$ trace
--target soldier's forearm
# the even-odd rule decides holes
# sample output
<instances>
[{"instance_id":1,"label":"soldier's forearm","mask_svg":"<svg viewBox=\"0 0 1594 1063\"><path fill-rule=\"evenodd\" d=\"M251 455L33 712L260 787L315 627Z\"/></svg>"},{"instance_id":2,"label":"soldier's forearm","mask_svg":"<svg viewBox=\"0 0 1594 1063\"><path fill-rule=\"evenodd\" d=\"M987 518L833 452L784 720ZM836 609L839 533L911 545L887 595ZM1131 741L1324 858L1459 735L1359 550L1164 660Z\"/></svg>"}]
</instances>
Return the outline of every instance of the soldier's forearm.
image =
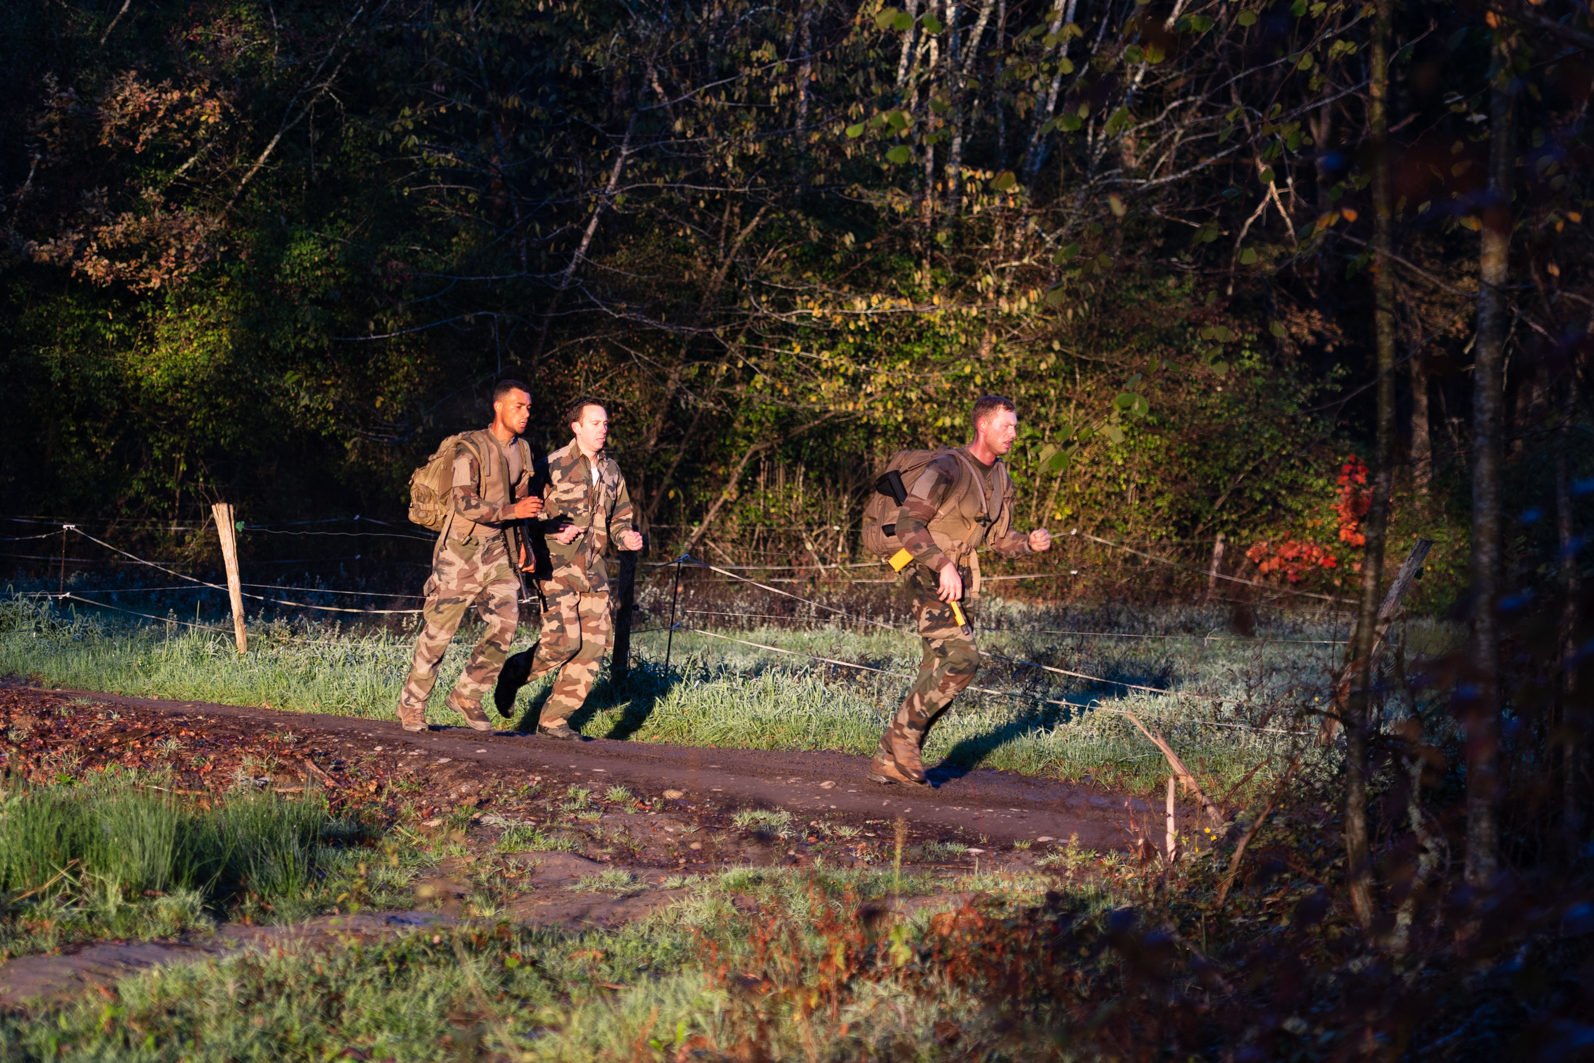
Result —
<instances>
[{"instance_id":1,"label":"soldier's forearm","mask_svg":"<svg viewBox=\"0 0 1594 1063\"><path fill-rule=\"evenodd\" d=\"M926 525L905 506L899 511L896 524L896 533L899 540L918 562L936 570L952 562L935 542Z\"/></svg>"},{"instance_id":2,"label":"soldier's forearm","mask_svg":"<svg viewBox=\"0 0 1594 1063\"><path fill-rule=\"evenodd\" d=\"M499 523L508 519L504 511L504 507L495 506L487 502L469 488L455 486L452 491L454 511L458 515L474 522L490 524Z\"/></svg>"},{"instance_id":3,"label":"soldier's forearm","mask_svg":"<svg viewBox=\"0 0 1594 1063\"><path fill-rule=\"evenodd\" d=\"M1016 558L1026 556L1035 552L1026 534L1010 531L999 539L991 542L991 549L1000 556L1008 558Z\"/></svg>"}]
</instances>

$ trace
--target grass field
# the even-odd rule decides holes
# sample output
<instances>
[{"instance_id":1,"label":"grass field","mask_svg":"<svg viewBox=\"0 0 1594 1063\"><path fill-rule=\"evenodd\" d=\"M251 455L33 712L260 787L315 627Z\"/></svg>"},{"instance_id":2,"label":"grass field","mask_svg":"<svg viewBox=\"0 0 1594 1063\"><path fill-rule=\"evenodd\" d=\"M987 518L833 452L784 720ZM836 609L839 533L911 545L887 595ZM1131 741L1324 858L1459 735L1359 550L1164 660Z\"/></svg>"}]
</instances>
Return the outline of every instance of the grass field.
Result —
<instances>
[{"instance_id":1,"label":"grass field","mask_svg":"<svg viewBox=\"0 0 1594 1063\"><path fill-rule=\"evenodd\" d=\"M1190 608L1072 610L990 600L982 607L980 644L989 656L974 683L1003 693L965 693L932 734L926 758L1052 776L1149 789L1167 774L1161 756L1123 713L1159 728L1191 764L1217 781L1236 779L1313 725L1325 682L1343 656L1344 624L1333 617L1262 620L1251 638L1229 635L1226 613ZM663 666L667 633L656 629L635 635L631 676L616 682L606 669L576 724L589 736L725 747L870 752L918 666L919 643L911 634L868 628L776 626L730 631L677 630L668 673ZM387 632L357 633L277 622L252 633L249 653L240 658L225 635L173 625L128 625L16 598L0 603L0 675L30 676L53 686L378 718L390 717L412 652L410 638ZM442 696L462 667L475 634L467 627L449 650L433 700L432 722L461 723L441 706ZM1420 621L1398 632L1415 654L1440 650L1453 635L1441 625ZM520 722L533 717L550 684L545 680L521 691ZM1083 680L1024 667L997 655L1093 676ZM866 665L875 672L816 662L813 656ZM790 651L784 654L731 641L725 636ZM1171 696L1117 685L1132 684L1173 691Z\"/></svg>"},{"instance_id":2,"label":"grass field","mask_svg":"<svg viewBox=\"0 0 1594 1063\"><path fill-rule=\"evenodd\" d=\"M291 946L159 969L96 991L0 1015L0 1058L26 1060L516 1059L549 1060L1098 1058L1125 1055L1116 1016L1135 1008L1142 1024L1165 1009L1162 975L1148 996L1127 956L1161 956L1169 941L1158 920L1182 915L1184 940L1207 946L1206 908L1229 857L1221 847L1193 849L1174 864L1059 845L1038 856L1017 843L1003 868L949 872L968 843L930 836L906 845L906 821L880 826L808 823L815 837L870 845L868 860L843 869L816 848L806 866L733 866L697 875L664 863L598 869L561 889L620 899L646 888L673 891L666 906L615 930L510 920L533 854L582 851L590 803L641 808L634 793L557 787L528 796L513 821L466 803L429 821L413 806L389 808L381 829L336 817L318 792L290 800L252 790L249 778L198 803L169 800L157 774L74 778L49 771L0 795L0 950L17 955L105 937L202 937L222 919L287 920L313 913L433 903L435 874L460 885L459 923L332 947ZM1159 729L1200 775L1222 787L1299 750L1324 775L1335 770L1333 747L1316 748L1314 706L1345 651L1332 618L1271 617L1244 639L1228 634L1225 616L1197 609L1078 610L989 601L980 618L986 660L976 683L934 733L927 757L1149 791L1168 778L1165 759L1124 713ZM920 647L907 633L814 624L676 631L667 669L663 630L638 633L630 677L603 675L578 723L587 735L720 746L868 753L911 680ZM0 673L58 686L387 719L409 660L410 638L392 633L263 623L241 657L226 634L167 625L128 625L15 600L0 601ZM1280 930L1320 892L1320 877L1308 875L1211 909L1213 932L1256 924ZM706 827L715 836L766 834L779 849L805 841L787 810L735 809ZM1406 660L1452 649L1456 632L1442 624L1413 620L1395 633ZM468 631L449 652L434 706L464 663ZM548 693L544 682L520 694L521 724ZM1019 664L1018 659L1083 674L1069 677ZM1158 913L1137 938L1136 912ZM1304 852L1307 870L1333 847ZM1281 838L1297 828L1274 816Z\"/></svg>"},{"instance_id":3,"label":"grass field","mask_svg":"<svg viewBox=\"0 0 1594 1063\"><path fill-rule=\"evenodd\" d=\"M687 880L682 901L622 930L573 935L484 921L438 934L428 930L391 942L334 951L304 950L244 955L217 963L171 968L121 981L112 1002L95 994L49 1016L0 1017L0 1055L13 1060L255 1060L344 1058L569 1060L690 1059L699 1047L712 1059L755 1036L765 1059L857 1058L908 1046L933 1046L946 1023L955 1023L964 1041L1007 1038L985 999L940 972L931 953L945 954L949 944L932 931L928 913L872 931L858 908L896 892L890 872L742 870ZM1056 878L1039 877L966 883L985 892L989 912L1013 902L1036 902ZM1076 894L1081 912L1098 915L1110 905L1106 892L1087 887Z\"/></svg>"}]
</instances>

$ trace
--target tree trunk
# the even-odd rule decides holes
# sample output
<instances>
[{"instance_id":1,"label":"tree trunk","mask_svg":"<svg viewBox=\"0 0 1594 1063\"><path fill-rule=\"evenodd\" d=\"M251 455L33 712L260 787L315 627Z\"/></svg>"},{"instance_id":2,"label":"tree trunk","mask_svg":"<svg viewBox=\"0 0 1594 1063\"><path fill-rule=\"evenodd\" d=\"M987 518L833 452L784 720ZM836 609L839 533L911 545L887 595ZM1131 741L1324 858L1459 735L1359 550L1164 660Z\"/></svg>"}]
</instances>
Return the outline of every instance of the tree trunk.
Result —
<instances>
[{"instance_id":1,"label":"tree trunk","mask_svg":"<svg viewBox=\"0 0 1594 1063\"><path fill-rule=\"evenodd\" d=\"M1419 351L1410 359L1410 378L1412 405L1410 429L1411 445L1410 449L1413 485L1415 491L1422 499L1427 497L1432 474L1432 456L1427 367Z\"/></svg>"},{"instance_id":2,"label":"tree trunk","mask_svg":"<svg viewBox=\"0 0 1594 1063\"><path fill-rule=\"evenodd\" d=\"M1515 152L1511 91L1512 59L1503 20L1495 18L1490 111L1491 135L1489 184L1481 249L1473 401L1473 500L1471 570L1472 609L1469 653L1474 675L1458 697L1466 730L1467 814L1464 880L1476 889L1490 884L1498 868L1499 720L1501 705L1498 601L1501 581L1502 372L1507 325L1506 288L1512 228L1512 201Z\"/></svg>"},{"instance_id":3,"label":"tree trunk","mask_svg":"<svg viewBox=\"0 0 1594 1063\"><path fill-rule=\"evenodd\" d=\"M1581 854L1583 834L1583 807L1581 799L1582 749L1587 724L1586 711L1577 699L1576 634L1580 580L1572 510L1571 465L1574 427L1578 416L1578 386L1576 364L1569 364L1562 412L1563 420L1556 438L1555 471L1558 558L1561 575L1563 601L1558 633L1560 682L1557 694L1556 733L1559 740L1563 805L1562 828L1567 858L1574 861Z\"/></svg>"},{"instance_id":4,"label":"tree trunk","mask_svg":"<svg viewBox=\"0 0 1594 1063\"><path fill-rule=\"evenodd\" d=\"M1372 46L1369 121L1374 154L1373 196L1375 213L1374 258L1377 401L1376 448L1372 497L1365 525L1365 550L1362 562L1358 618L1349 653L1356 666L1346 707L1347 758L1344 825L1350 898L1364 933L1372 933L1376 917L1367 818L1368 738L1373 679L1372 654L1377 624L1394 459L1394 311L1390 187L1388 131L1388 46L1394 0L1379 0Z\"/></svg>"}]
</instances>

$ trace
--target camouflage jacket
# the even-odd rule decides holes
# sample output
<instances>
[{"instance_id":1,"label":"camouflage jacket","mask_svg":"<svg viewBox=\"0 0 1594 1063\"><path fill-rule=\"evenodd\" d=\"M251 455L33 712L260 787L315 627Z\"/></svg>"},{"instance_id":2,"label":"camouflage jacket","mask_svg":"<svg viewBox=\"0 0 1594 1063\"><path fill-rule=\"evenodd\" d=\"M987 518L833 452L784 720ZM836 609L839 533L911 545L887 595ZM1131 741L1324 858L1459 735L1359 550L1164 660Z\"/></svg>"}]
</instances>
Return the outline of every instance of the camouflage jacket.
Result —
<instances>
[{"instance_id":1,"label":"camouflage jacket","mask_svg":"<svg viewBox=\"0 0 1594 1063\"><path fill-rule=\"evenodd\" d=\"M635 529L632 503L618 465L604 452L589 462L574 439L566 446L536 461L532 489L544 499L543 518L533 523L539 533L531 535L537 580L554 580L585 593L598 593L607 590L607 575L604 554L613 538ZM560 529L572 524L582 529L582 535L567 545L555 539Z\"/></svg>"},{"instance_id":2,"label":"camouflage jacket","mask_svg":"<svg viewBox=\"0 0 1594 1063\"><path fill-rule=\"evenodd\" d=\"M936 572L949 563L972 566L978 579L977 547L986 545L1002 557L1019 557L1032 552L1027 535L1011 529L1014 488L1000 459L990 467L983 466L964 446L930 461L908 487L908 501L897 511L896 536L919 563Z\"/></svg>"},{"instance_id":3,"label":"camouflage jacket","mask_svg":"<svg viewBox=\"0 0 1594 1063\"><path fill-rule=\"evenodd\" d=\"M482 539L494 537L514 521L505 514L506 509L529 494L534 468L530 447L518 436L512 443L519 455L519 468L513 475L503 449L488 429L470 433L471 443L461 442L456 448L453 464L451 497L454 512L443 534L448 540ZM483 470L477 453L484 455L489 467Z\"/></svg>"}]
</instances>

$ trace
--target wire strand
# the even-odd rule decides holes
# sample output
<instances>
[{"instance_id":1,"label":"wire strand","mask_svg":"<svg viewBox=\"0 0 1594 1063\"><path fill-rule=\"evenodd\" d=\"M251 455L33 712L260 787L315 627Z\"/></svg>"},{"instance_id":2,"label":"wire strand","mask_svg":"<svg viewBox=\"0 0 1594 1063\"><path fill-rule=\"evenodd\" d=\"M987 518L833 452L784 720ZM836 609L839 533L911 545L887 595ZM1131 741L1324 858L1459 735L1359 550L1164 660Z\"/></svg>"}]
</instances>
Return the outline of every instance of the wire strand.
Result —
<instances>
[{"instance_id":1,"label":"wire strand","mask_svg":"<svg viewBox=\"0 0 1594 1063\"><path fill-rule=\"evenodd\" d=\"M763 644L683 624L676 626L709 637L781 654L809 659L836 666L898 678L915 679L914 675ZM971 685L964 690L1010 698L1031 700L1069 708L1129 716L1135 715L1126 711L1110 709L1094 700L1084 707L1076 703L1044 696ZM1177 719L1164 716L1159 718L1179 723L1230 728L1256 732L1308 737L1312 732L1259 727L1254 725L1221 721ZM1063 674L1174 697L1190 697L1221 703L1217 698L1131 684L1035 665L1030 665ZM1014 661L1025 665L1029 662Z\"/></svg>"}]
</instances>

